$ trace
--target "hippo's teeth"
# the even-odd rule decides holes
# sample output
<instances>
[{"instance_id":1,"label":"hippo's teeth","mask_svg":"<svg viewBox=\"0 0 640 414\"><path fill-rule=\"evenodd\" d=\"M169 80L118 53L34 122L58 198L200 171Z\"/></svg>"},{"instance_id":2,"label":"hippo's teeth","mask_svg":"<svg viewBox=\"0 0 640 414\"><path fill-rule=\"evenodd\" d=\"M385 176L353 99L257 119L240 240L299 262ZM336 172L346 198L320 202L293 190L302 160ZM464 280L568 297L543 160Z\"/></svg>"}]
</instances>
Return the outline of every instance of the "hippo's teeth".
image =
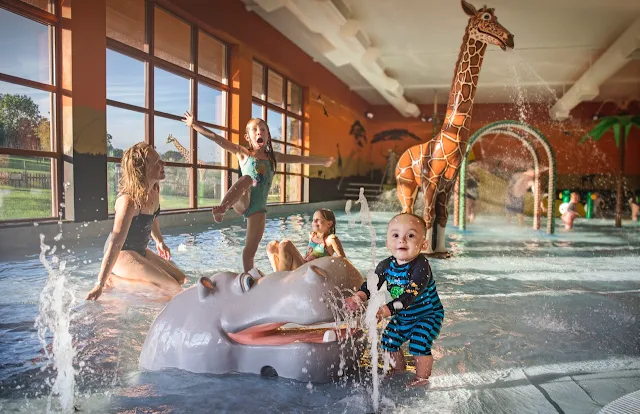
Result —
<instances>
[{"instance_id":1,"label":"hippo's teeth","mask_svg":"<svg viewBox=\"0 0 640 414\"><path fill-rule=\"evenodd\" d=\"M326 343L331 342L335 342L337 339L336 333L335 332L331 330L326 330L323 336L323 342Z\"/></svg>"}]
</instances>

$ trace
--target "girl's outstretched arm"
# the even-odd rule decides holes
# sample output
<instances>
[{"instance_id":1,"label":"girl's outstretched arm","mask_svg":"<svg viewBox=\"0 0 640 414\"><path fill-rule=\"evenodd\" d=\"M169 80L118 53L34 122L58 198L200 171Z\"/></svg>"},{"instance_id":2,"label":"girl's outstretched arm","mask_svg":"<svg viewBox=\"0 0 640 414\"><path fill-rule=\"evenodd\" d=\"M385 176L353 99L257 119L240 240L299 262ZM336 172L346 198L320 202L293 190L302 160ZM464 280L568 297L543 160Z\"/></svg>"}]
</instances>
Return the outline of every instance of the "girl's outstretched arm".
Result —
<instances>
[{"instance_id":1,"label":"girl's outstretched arm","mask_svg":"<svg viewBox=\"0 0 640 414\"><path fill-rule=\"evenodd\" d=\"M327 157L309 156L305 156L289 154L283 154L278 152L274 152L275 156L277 162L282 163L299 163L311 165L322 165L326 167L331 166L334 161L333 157L325 158Z\"/></svg>"},{"instance_id":2,"label":"girl's outstretched arm","mask_svg":"<svg viewBox=\"0 0 640 414\"><path fill-rule=\"evenodd\" d=\"M191 127L204 136L208 138L217 144L223 149L227 151L237 155L241 154L244 155L248 155L248 150L245 148L232 142L210 130L202 126L195 121L192 116L189 112L185 112L182 120L186 126Z\"/></svg>"},{"instance_id":3,"label":"girl's outstretched arm","mask_svg":"<svg viewBox=\"0 0 640 414\"><path fill-rule=\"evenodd\" d=\"M340 241L337 236L333 235L332 235L328 237L327 238L326 242L328 246L332 248L333 252L339 257L346 257L346 255L343 249L343 247Z\"/></svg>"}]
</instances>

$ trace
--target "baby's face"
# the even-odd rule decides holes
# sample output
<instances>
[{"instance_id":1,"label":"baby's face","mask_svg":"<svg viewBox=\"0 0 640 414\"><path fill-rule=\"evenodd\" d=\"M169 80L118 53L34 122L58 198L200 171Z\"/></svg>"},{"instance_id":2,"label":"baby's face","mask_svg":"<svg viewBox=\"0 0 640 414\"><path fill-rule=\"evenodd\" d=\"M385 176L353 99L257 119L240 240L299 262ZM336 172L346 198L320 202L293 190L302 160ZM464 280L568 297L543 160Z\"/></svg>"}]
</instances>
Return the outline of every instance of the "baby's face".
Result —
<instances>
[{"instance_id":1,"label":"baby's face","mask_svg":"<svg viewBox=\"0 0 640 414\"><path fill-rule=\"evenodd\" d=\"M389 224L387 234L387 240L386 245L389 250L396 259L401 264L409 262L418 256L422 250L426 248L425 243L425 230L423 224L415 217L411 215L401 215L394 218Z\"/></svg>"}]
</instances>

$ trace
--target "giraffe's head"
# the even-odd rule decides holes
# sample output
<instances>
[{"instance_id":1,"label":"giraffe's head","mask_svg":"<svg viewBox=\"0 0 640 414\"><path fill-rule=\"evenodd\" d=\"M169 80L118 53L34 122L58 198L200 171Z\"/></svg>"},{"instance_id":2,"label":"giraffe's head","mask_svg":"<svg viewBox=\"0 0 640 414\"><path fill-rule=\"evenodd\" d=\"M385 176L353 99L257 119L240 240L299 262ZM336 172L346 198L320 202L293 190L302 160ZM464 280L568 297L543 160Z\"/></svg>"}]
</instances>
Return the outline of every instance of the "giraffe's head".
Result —
<instances>
[{"instance_id":1,"label":"giraffe's head","mask_svg":"<svg viewBox=\"0 0 640 414\"><path fill-rule=\"evenodd\" d=\"M166 142L167 144L172 143L172 142L176 140L175 139L171 134L169 134Z\"/></svg>"},{"instance_id":2,"label":"giraffe's head","mask_svg":"<svg viewBox=\"0 0 640 414\"><path fill-rule=\"evenodd\" d=\"M466 14L470 16L469 27L468 25L469 36L473 39L487 43L496 45L500 47L504 50L514 47L514 36L498 22L493 9L485 6L478 10L471 4L463 0L461 0L462 7Z\"/></svg>"}]
</instances>

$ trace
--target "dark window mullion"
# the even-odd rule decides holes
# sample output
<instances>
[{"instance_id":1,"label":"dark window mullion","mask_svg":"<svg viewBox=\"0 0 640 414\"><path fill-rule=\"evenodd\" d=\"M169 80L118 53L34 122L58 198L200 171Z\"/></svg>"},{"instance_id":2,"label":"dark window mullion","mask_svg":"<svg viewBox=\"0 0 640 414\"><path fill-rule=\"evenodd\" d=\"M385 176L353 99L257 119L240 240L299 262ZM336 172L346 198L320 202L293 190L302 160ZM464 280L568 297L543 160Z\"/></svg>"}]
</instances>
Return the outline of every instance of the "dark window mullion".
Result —
<instances>
[{"instance_id":1,"label":"dark window mullion","mask_svg":"<svg viewBox=\"0 0 640 414\"><path fill-rule=\"evenodd\" d=\"M153 146L154 144L154 123L155 107L154 103L155 97L155 91L154 66L153 62L149 59L154 53L154 3L146 1L145 3L146 9L145 7L146 26L145 35L147 47L147 61L145 61L146 75L146 98L147 96L146 106L149 111L146 116L146 139L149 144Z\"/></svg>"},{"instance_id":2,"label":"dark window mullion","mask_svg":"<svg viewBox=\"0 0 640 414\"><path fill-rule=\"evenodd\" d=\"M197 146L197 133L194 128L190 128L191 153L190 151L192 168L191 169L191 191L190 204L192 208L198 208L198 186L197 161L198 157ZM191 63L193 72L197 74L198 68L198 29L195 27L190 25L191 31ZM198 119L198 81L196 77L192 77L190 82L191 90L191 108L194 119Z\"/></svg>"},{"instance_id":3,"label":"dark window mullion","mask_svg":"<svg viewBox=\"0 0 640 414\"><path fill-rule=\"evenodd\" d=\"M139 113L143 113L147 114L149 113L149 109L140 107L135 105L128 104L113 100L107 99L106 104L109 106L115 107L132 111Z\"/></svg>"}]
</instances>

